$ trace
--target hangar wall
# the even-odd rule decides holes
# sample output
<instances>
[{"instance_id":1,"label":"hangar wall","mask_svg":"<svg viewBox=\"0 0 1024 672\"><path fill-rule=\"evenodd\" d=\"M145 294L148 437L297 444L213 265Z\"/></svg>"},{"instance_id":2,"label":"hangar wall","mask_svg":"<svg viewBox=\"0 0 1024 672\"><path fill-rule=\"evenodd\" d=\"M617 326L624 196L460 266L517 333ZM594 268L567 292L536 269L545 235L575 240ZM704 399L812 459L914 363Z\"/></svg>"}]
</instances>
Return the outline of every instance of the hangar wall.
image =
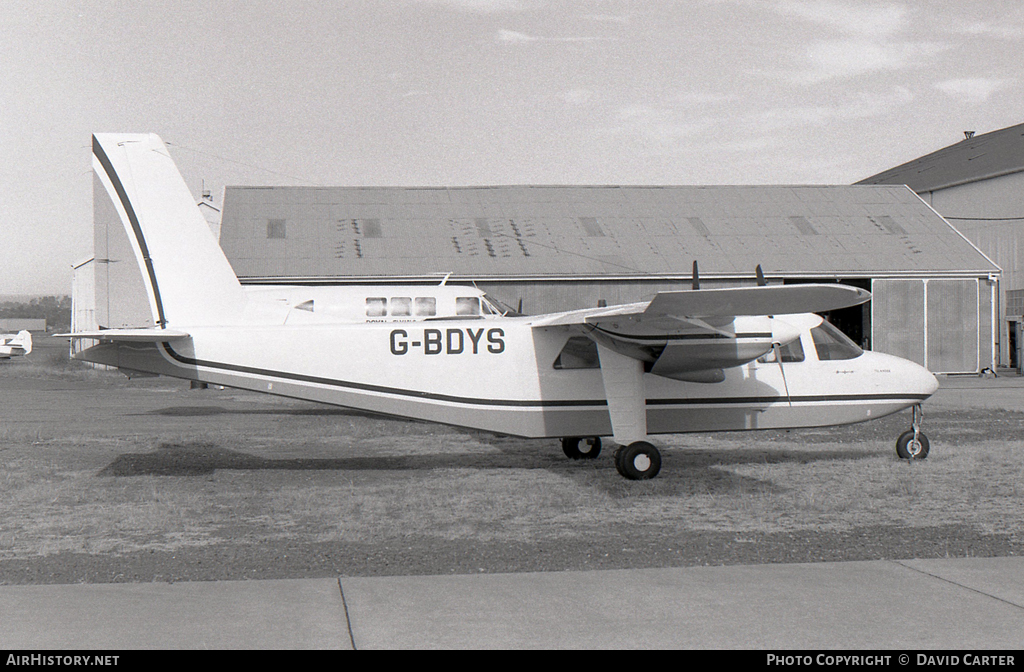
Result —
<instances>
[{"instance_id":1,"label":"hangar wall","mask_svg":"<svg viewBox=\"0 0 1024 672\"><path fill-rule=\"evenodd\" d=\"M94 239L94 259L93 264L95 321L100 328L151 327L156 324L146 298L149 294L136 260L136 256L123 224L103 186L94 173L93 177Z\"/></svg>"},{"instance_id":2,"label":"hangar wall","mask_svg":"<svg viewBox=\"0 0 1024 672\"><path fill-rule=\"evenodd\" d=\"M877 307L835 317L850 323L856 339L868 347L931 365L938 372L976 372L993 365L990 279L999 278L999 268L906 186L693 186L621 187L498 186L494 187L229 187L225 191L220 243L243 284L370 284L437 281L448 275L452 284L473 282L506 305L533 314L646 300L660 290L689 289L692 260L700 261L702 287L752 284L758 263L771 283L851 281L874 290Z\"/></svg>"},{"instance_id":3,"label":"hangar wall","mask_svg":"<svg viewBox=\"0 0 1024 672\"><path fill-rule=\"evenodd\" d=\"M0 318L0 332L6 333L9 332L17 332L22 330L46 332L47 328L46 318Z\"/></svg>"},{"instance_id":4,"label":"hangar wall","mask_svg":"<svg viewBox=\"0 0 1024 672\"><path fill-rule=\"evenodd\" d=\"M1024 237L1019 234L1024 221L1024 123L979 135L971 133L963 140L860 181L860 185L906 184L1002 269L996 292L994 326L996 332L997 360L1000 365L1020 367L1015 348L1016 333L1024 321L1024 303L1016 299L1024 290Z\"/></svg>"},{"instance_id":5,"label":"hangar wall","mask_svg":"<svg viewBox=\"0 0 1024 672\"><path fill-rule=\"evenodd\" d=\"M1003 269L1002 281L1005 290L1024 289L1024 238L1019 233L1024 221L1024 172L1003 176L922 193L921 197L943 216Z\"/></svg>"},{"instance_id":6,"label":"hangar wall","mask_svg":"<svg viewBox=\"0 0 1024 672\"><path fill-rule=\"evenodd\" d=\"M994 369L995 342L994 323L996 283L981 279L916 279L877 279L872 282L872 341L874 350L903 357L920 364L936 373L956 373Z\"/></svg>"},{"instance_id":7,"label":"hangar wall","mask_svg":"<svg viewBox=\"0 0 1024 672\"><path fill-rule=\"evenodd\" d=\"M873 350L902 357L920 364L936 373L978 372L986 368L994 370L996 346L994 333L996 282L981 278L879 278L869 280L873 298L868 305L869 317L865 321L867 339L861 339L862 344ZM583 307L598 306L602 300L608 305L649 300L659 291L690 289L690 282L596 281L578 281L557 283L517 282L497 282L477 283L479 287L512 308L518 308L516 297L521 297L523 312L536 313L563 310L567 306ZM738 279L731 281L702 281L702 287L749 285L751 281Z\"/></svg>"},{"instance_id":8,"label":"hangar wall","mask_svg":"<svg viewBox=\"0 0 1024 672\"><path fill-rule=\"evenodd\" d=\"M1011 334L1017 323L1024 322L1024 313L1018 304L1007 299L1024 289L1024 237L1020 232L1024 222L1024 172L1011 174L922 193L922 198L943 215L960 231L1003 269L998 291L999 361L1007 365L1020 366L1010 347Z\"/></svg>"},{"instance_id":9,"label":"hangar wall","mask_svg":"<svg viewBox=\"0 0 1024 672\"><path fill-rule=\"evenodd\" d=\"M95 277L95 258L90 258L77 263L73 267L71 332L95 330L99 327L96 317ZM90 339L70 339L69 354L73 355L97 343Z\"/></svg>"}]
</instances>

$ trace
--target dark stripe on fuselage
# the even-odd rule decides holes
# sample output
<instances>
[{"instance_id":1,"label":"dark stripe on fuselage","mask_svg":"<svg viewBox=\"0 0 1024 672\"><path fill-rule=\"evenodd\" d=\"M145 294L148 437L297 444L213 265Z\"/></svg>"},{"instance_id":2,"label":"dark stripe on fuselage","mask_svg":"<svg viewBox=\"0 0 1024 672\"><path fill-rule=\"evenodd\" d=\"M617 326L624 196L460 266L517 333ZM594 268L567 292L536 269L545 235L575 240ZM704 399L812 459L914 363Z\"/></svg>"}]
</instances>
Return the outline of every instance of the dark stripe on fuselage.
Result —
<instances>
[{"instance_id":1,"label":"dark stripe on fuselage","mask_svg":"<svg viewBox=\"0 0 1024 672\"><path fill-rule=\"evenodd\" d=\"M275 371L253 367L188 358L176 352L167 341L161 344L169 356L180 363L192 366L199 366L252 375L258 375L296 381L369 392L373 392L440 401L479 405L493 405L515 407L562 407L585 406L607 406L606 400L543 400L539 401L523 400L500 400L472 398L426 392L332 379L295 373Z\"/></svg>"},{"instance_id":2,"label":"dark stripe on fuselage","mask_svg":"<svg viewBox=\"0 0 1024 672\"><path fill-rule=\"evenodd\" d=\"M162 302L154 270L145 239L139 221L122 183L97 138L93 135L93 152L103 167L117 194L128 217L144 260L152 288L157 308L159 326L164 327L166 323Z\"/></svg>"},{"instance_id":3,"label":"dark stripe on fuselage","mask_svg":"<svg viewBox=\"0 0 1024 672\"><path fill-rule=\"evenodd\" d=\"M646 403L650 406L733 404L764 404L784 402L805 403L864 401L873 401L926 400L931 395L891 393L892 394L819 395L763 397L696 398L648 399Z\"/></svg>"},{"instance_id":4,"label":"dark stripe on fuselage","mask_svg":"<svg viewBox=\"0 0 1024 672\"><path fill-rule=\"evenodd\" d=\"M189 358L176 352L167 341L162 344L165 353L179 363L190 366L198 366L251 375L256 375L359 391L371 392L429 400L464 404L500 406L519 408L531 407L556 408L607 406L606 399L590 400L516 400L472 398L339 380L327 378ZM802 403L876 401L925 400L929 395L901 394L814 395L787 397L782 395L774 397L725 397L646 399L646 406L697 406L718 404L727 405L764 405L787 402Z\"/></svg>"}]
</instances>

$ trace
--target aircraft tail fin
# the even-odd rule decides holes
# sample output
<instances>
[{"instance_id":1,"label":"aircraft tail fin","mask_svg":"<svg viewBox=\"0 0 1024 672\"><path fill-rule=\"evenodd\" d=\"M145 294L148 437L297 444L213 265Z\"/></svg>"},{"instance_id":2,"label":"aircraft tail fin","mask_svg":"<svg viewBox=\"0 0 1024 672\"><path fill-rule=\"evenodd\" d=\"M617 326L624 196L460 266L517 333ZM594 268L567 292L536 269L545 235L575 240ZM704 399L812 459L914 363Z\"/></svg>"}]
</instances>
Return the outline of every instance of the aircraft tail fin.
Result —
<instances>
[{"instance_id":1,"label":"aircraft tail fin","mask_svg":"<svg viewBox=\"0 0 1024 672\"><path fill-rule=\"evenodd\" d=\"M104 328L161 328L233 324L240 320L245 306L245 293L161 139L153 134L94 134L93 139L95 254L97 266L97 323Z\"/></svg>"},{"instance_id":2,"label":"aircraft tail fin","mask_svg":"<svg viewBox=\"0 0 1024 672\"><path fill-rule=\"evenodd\" d=\"M32 336L30 332L26 330L23 330L18 332L15 338L9 343L12 345L20 346L25 355L31 353L33 345L32 344Z\"/></svg>"},{"instance_id":3,"label":"aircraft tail fin","mask_svg":"<svg viewBox=\"0 0 1024 672\"><path fill-rule=\"evenodd\" d=\"M29 354L32 350L32 337L30 332L26 330L22 330L14 335L6 334L0 341L5 347L2 357L7 358L14 355L20 356Z\"/></svg>"}]
</instances>

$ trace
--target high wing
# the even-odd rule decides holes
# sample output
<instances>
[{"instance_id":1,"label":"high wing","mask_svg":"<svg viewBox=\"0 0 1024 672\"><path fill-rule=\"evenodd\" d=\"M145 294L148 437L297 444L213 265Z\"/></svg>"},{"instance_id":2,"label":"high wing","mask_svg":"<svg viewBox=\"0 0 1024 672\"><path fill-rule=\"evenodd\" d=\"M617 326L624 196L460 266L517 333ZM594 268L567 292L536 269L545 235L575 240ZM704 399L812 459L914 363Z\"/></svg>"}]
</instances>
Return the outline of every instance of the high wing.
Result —
<instances>
[{"instance_id":1,"label":"high wing","mask_svg":"<svg viewBox=\"0 0 1024 672\"><path fill-rule=\"evenodd\" d=\"M725 381L724 369L739 366L768 352L776 344L783 345L799 337L799 330L777 316L831 310L862 304L871 298L868 291L842 285L807 284L661 292L650 301L608 308L588 309L537 317L530 322L533 327L576 326L596 343L602 378L615 441L623 445L645 440L647 424L644 372L684 381L715 383Z\"/></svg>"},{"instance_id":2,"label":"high wing","mask_svg":"<svg viewBox=\"0 0 1024 672\"><path fill-rule=\"evenodd\" d=\"M861 304L869 300L871 296L866 290L838 284L801 284L659 292L653 300L609 307L590 308L538 316L530 320L534 326L550 326L580 324L582 319L589 321L613 316L642 314L646 317L680 316L700 318L707 317L777 315L828 311Z\"/></svg>"},{"instance_id":3,"label":"high wing","mask_svg":"<svg viewBox=\"0 0 1024 672\"><path fill-rule=\"evenodd\" d=\"M776 316L832 310L862 304L871 298L868 291L843 285L803 284L660 292L653 300L607 308L593 308L541 316L530 320L534 328L579 325L592 340L616 352L647 363L651 373L681 380L713 380L720 369L742 365L768 352L774 344L784 345L798 337L799 331Z\"/></svg>"}]
</instances>

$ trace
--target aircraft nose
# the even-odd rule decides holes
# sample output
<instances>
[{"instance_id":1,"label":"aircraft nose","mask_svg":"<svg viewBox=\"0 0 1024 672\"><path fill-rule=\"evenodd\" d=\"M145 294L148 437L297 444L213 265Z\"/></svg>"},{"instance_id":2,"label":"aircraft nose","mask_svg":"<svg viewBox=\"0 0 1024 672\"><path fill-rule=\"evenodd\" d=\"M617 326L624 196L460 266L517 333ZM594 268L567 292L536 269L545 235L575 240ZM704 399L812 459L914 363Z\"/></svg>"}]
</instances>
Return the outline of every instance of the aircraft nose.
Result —
<instances>
[{"instance_id":1,"label":"aircraft nose","mask_svg":"<svg viewBox=\"0 0 1024 672\"><path fill-rule=\"evenodd\" d=\"M921 367L926 377L924 384L925 389L924 393L930 396L938 390L939 386L939 382L935 375L923 367Z\"/></svg>"},{"instance_id":2,"label":"aircraft nose","mask_svg":"<svg viewBox=\"0 0 1024 672\"><path fill-rule=\"evenodd\" d=\"M900 372L900 381L907 386L909 392L925 397L929 397L937 391L939 387L939 383L935 375L924 367L915 363L903 360L903 365Z\"/></svg>"},{"instance_id":3,"label":"aircraft nose","mask_svg":"<svg viewBox=\"0 0 1024 672\"><path fill-rule=\"evenodd\" d=\"M894 356L876 352L865 352L862 356L870 363L880 377L876 378L878 385L889 393L905 394L912 398L922 401L928 398L938 390L939 383L935 375L926 368L914 362Z\"/></svg>"}]
</instances>

